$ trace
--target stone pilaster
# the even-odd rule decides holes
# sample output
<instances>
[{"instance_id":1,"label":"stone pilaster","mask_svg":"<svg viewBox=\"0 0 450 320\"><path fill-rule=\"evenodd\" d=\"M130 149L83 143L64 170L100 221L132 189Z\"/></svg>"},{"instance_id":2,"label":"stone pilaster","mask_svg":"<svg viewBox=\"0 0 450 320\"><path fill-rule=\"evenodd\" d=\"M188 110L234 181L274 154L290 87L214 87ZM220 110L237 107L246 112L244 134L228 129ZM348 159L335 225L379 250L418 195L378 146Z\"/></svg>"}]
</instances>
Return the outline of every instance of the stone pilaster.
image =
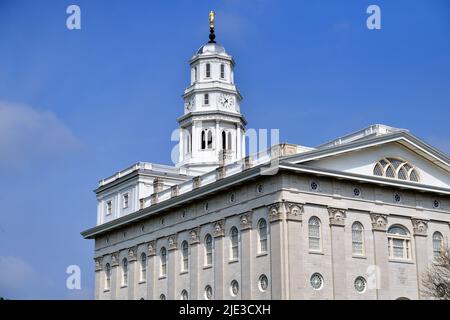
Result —
<instances>
[{"instance_id":1,"label":"stone pilaster","mask_svg":"<svg viewBox=\"0 0 450 320\"><path fill-rule=\"evenodd\" d=\"M346 209L328 207L329 219L330 219L331 239L332 260L333 278L333 292L334 298L339 300L347 298L347 281L346 279L347 269L345 265L346 258L345 245L345 229Z\"/></svg>"},{"instance_id":2,"label":"stone pilaster","mask_svg":"<svg viewBox=\"0 0 450 320\"><path fill-rule=\"evenodd\" d=\"M103 285L102 279L103 263L103 259L102 257L98 257L94 259L95 263L95 299L98 300L100 299L100 295L103 290L103 288L102 283Z\"/></svg>"},{"instance_id":3,"label":"stone pilaster","mask_svg":"<svg viewBox=\"0 0 450 320\"><path fill-rule=\"evenodd\" d=\"M250 211L245 213L240 216L240 223L241 237L240 241L241 251L240 255L241 275L242 289L241 294L241 298L245 300L252 300L252 288L254 284L254 279L252 272L252 262L254 258L254 254L252 252L251 248L252 220L252 212Z\"/></svg>"},{"instance_id":4,"label":"stone pilaster","mask_svg":"<svg viewBox=\"0 0 450 320\"><path fill-rule=\"evenodd\" d=\"M213 232L214 240L214 259L213 263L214 267L214 273L215 295L215 299L220 300L224 299L224 269L223 271L224 265L224 237L225 233L224 228L224 220L219 220L214 223L214 228Z\"/></svg>"},{"instance_id":5,"label":"stone pilaster","mask_svg":"<svg viewBox=\"0 0 450 320\"><path fill-rule=\"evenodd\" d=\"M116 252L111 254L111 283L110 281L111 286L110 291L112 300L116 300L118 297L118 291L120 287L119 276L119 254L120 253Z\"/></svg>"},{"instance_id":6,"label":"stone pilaster","mask_svg":"<svg viewBox=\"0 0 450 320\"><path fill-rule=\"evenodd\" d=\"M195 300L200 299L199 280L200 262L199 264L200 252L200 241L199 236L200 232L199 228L195 228L189 231L190 258L190 269L189 273L190 281L190 299Z\"/></svg>"},{"instance_id":7,"label":"stone pilaster","mask_svg":"<svg viewBox=\"0 0 450 320\"><path fill-rule=\"evenodd\" d=\"M411 221L412 221L414 238L415 258L416 264L418 283L417 282L418 290L418 295L419 299L423 298L423 289L421 278L427 268L428 264L428 245L427 241L428 231L428 221L422 219L412 218Z\"/></svg>"},{"instance_id":8,"label":"stone pilaster","mask_svg":"<svg viewBox=\"0 0 450 320\"><path fill-rule=\"evenodd\" d=\"M136 292L136 282L137 264L138 266L137 259L137 247L133 247L128 249L128 253L127 257L128 261L128 277L127 281L128 297L129 300L134 300L135 298Z\"/></svg>"},{"instance_id":9,"label":"stone pilaster","mask_svg":"<svg viewBox=\"0 0 450 320\"><path fill-rule=\"evenodd\" d=\"M389 285L389 254L387 249L388 245L387 235L386 231L388 220L388 216L385 214L371 212L370 215L372 223L373 240L374 254L375 272L375 276L379 279L376 279L376 287L377 299L386 300L390 300Z\"/></svg>"},{"instance_id":10,"label":"stone pilaster","mask_svg":"<svg viewBox=\"0 0 450 320\"><path fill-rule=\"evenodd\" d=\"M158 277L157 275L156 260L156 242L154 241L150 241L147 245L147 254L148 258L147 263L147 299L150 300L154 300L155 298L155 284Z\"/></svg>"},{"instance_id":11,"label":"stone pilaster","mask_svg":"<svg viewBox=\"0 0 450 320\"><path fill-rule=\"evenodd\" d=\"M177 242L177 235L175 234L167 237L168 245L168 251L167 274L167 280L168 300L176 300L176 265L177 247L178 249Z\"/></svg>"},{"instance_id":12,"label":"stone pilaster","mask_svg":"<svg viewBox=\"0 0 450 320\"><path fill-rule=\"evenodd\" d=\"M303 249L304 243L300 240L300 236L302 233L302 215L304 211L304 203L285 202L286 212L286 224L288 247L289 278L289 295L290 299L302 299L305 291L305 285L303 270Z\"/></svg>"}]
</instances>

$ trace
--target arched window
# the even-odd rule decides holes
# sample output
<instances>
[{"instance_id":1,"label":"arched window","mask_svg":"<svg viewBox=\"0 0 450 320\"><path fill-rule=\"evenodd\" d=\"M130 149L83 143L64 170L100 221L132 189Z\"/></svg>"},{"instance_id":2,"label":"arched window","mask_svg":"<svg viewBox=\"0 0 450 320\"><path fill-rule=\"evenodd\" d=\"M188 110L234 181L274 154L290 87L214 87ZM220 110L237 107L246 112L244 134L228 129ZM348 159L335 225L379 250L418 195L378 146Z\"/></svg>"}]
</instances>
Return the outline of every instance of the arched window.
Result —
<instances>
[{"instance_id":1,"label":"arched window","mask_svg":"<svg viewBox=\"0 0 450 320\"><path fill-rule=\"evenodd\" d=\"M221 64L220 69L220 77L221 79L225 79L225 65L223 64Z\"/></svg>"},{"instance_id":2,"label":"arched window","mask_svg":"<svg viewBox=\"0 0 450 320\"><path fill-rule=\"evenodd\" d=\"M122 286L126 286L128 283L128 262L126 258L125 257L122 261Z\"/></svg>"},{"instance_id":3,"label":"arched window","mask_svg":"<svg viewBox=\"0 0 450 320\"><path fill-rule=\"evenodd\" d=\"M222 136L221 134L222 138L222 149L225 150L226 148L226 132L224 131L222 131Z\"/></svg>"},{"instance_id":4,"label":"arched window","mask_svg":"<svg viewBox=\"0 0 450 320\"><path fill-rule=\"evenodd\" d=\"M140 264L141 273L140 274L140 281L146 281L147 269L147 257L146 253L142 253L141 255Z\"/></svg>"},{"instance_id":5,"label":"arched window","mask_svg":"<svg viewBox=\"0 0 450 320\"><path fill-rule=\"evenodd\" d=\"M267 224L265 219L260 219L258 223L259 247L259 253L263 253L267 252Z\"/></svg>"},{"instance_id":6,"label":"arched window","mask_svg":"<svg viewBox=\"0 0 450 320\"><path fill-rule=\"evenodd\" d=\"M166 276L167 274L167 253L165 247L162 247L160 250L160 276Z\"/></svg>"},{"instance_id":7,"label":"arched window","mask_svg":"<svg viewBox=\"0 0 450 320\"><path fill-rule=\"evenodd\" d=\"M402 180L410 181L419 182L419 179L417 171L414 167L407 162L399 159L393 158L384 158L377 162L374 167L373 172L374 175L379 176Z\"/></svg>"},{"instance_id":8,"label":"arched window","mask_svg":"<svg viewBox=\"0 0 450 320\"><path fill-rule=\"evenodd\" d=\"M411 241L409 233L405 227L401 226L391 226L388 231L388 241L389 257L394 259L409 260L411 259L411 245L410 241Z\"/></svg>"},{"instance_id":9,"label":"arched window","mask_svg":"<svg viewBox=\"0 0 450 320\"><path fill-rule=\"evenodd\" d=\"M227 149L230 150L232 149L232 137L231 132L228 132L227 137Z\"/></svg>"},{"instance_id":10,"label":"arched window","mask_svg":"<svg viewBox=\"0 0 450 320\"><path fill-rule=\"evenodd\" d=\"M105 290L109 290L110 288L111 272L111 268L109 263L108 262L105 266Z\"/></svg>"},{"instance_id":11,"label":"arched window","mask_svg":"<svg viewBox=\"0 0 450 320\"><path fill-rule=\"evenodd\" d=\"M443 246L443 237L441 233L439 232L435 232L433 235L432 241L433 243L433 253L434 257L438 257L441 253Z\"/></svg>"},{"instance_id":12,"label":"arched window","mask_svg":"<svg viewBox=\"0 0 450 320\"><path fill-rule=\"evenodd\" d=\"M194 71L194 82L198 80L198 71L197 66L195 66Z\"/></svg>"},{"instance_id":13,"label":"arched window","mask_svg":"<svg viewBox=\"0 0 450 320\"><path fill-rule=\"evenodd\" d=\"M206 78L210 78L211 76L211 67L210 63L207 63L206 65L205 72L205 76Z\"/></svg>"},{"instance_id":14,"label":"arched window","mask_svg":"<svg viewBox=\"0 0 450 320\"><path fill-rule=\"evenodd\" d=\"M352 226L352 250L353 254L358 255L364 255L364 229L361 223L359 222L354 222Z\"/></svg>"},{"instance_id":15,"label":"arched window","mask_svg":"<svg viewBox=\"0 0 450 320\"><path fill-rule=\"evenodd\" d=\"M211 266L212 264L213 245L212 235L208 234L205 237L205 266Z\"/></svg>"},{"instance_id":16,"label":"arched window","mask_svg":"<svg viewBox=\"0 0 450 320\"><path fill-rule=\"evenodd\" d=\"M314 216L309 219L308 225L309 245L309 249L318 251L321 250L321 226L320 219Z\"/></svg>"},{"instance_id":17,"label":"arched window","mask_svg":"<svg viewBox=\"0 0 450 320\"><path fill-rule=\"evenodd\" d=\"M182 271L188 271L189 265L189 250L188 243L187 241L183 241L182 246Z\"/></svg>"},{"instance_id":18,"label":"arched window","mask_svg":"<svg viewBox=\"0 0 450 320\"><path fill-rule=\"evenodd\" d=\"M201 133L201 148L202 150L206 149L206 134L205 130L202 130Z\"/></svg>"},{"instance_id":19,"label":"arched window","mask_svg":"<svg viewBox=\"0 0 450 320\"><path fill-rule=\"evenodd\" d=\"M230 232L231 246L231 260L234 260L239 258L239 235L238 230L236 227L232 227Z\"/></svg>"},{"instance_id":20,"label":"arched window","mask_svg":"<svg viewBox=\"0 0 450 320\"><path fill-rule=\"evenodd\" d=\"M205 93L207 94L204 94L204 105L209 105L209 94Z\"/></svg>"},{"instance_id":21,"label":"arched window","mask_svg":"<svg viewBox=\"0 0 450 320\"><path fill-rule=\"evenodd\" d=\"M212 149L212 131L210 130L208 130L207 135L207 147L208 149Z\"/></svg>"},{"instance_id":22,"label":"arched window","mask_svg":"<svg viewBox=\"0 0 450 320\"><path fill-rule=\"evenodd\" d=\"M186 135L186 153L190 154L192 149L191 142L191 136L189 132Z\"/></svg>"},{"instance_id":23,"label":"arched window","mask_svg":"<svg viewBox=\"0 0 450 320\"><path fill-rule=\"evenodd\" d=\"M186 290L182 290L181 294L180 295L180 299L183 300L188 300L188 292Z\"/></svg>"}]
</instances>

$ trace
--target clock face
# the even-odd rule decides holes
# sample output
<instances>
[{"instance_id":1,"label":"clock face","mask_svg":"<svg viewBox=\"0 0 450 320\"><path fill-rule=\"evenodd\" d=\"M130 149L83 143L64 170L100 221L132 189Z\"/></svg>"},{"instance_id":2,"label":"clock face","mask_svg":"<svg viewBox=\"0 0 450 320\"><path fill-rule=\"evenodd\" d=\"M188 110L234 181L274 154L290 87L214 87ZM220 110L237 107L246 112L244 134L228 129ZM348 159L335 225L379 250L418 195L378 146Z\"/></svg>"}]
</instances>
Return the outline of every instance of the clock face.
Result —
<instances>
[{"instance_id":1,"label":"clock face","mask_svg":"<svg viewBox=\"0 0 450 320\"><path fill-rule=\"evenodd\" d=\"M189 99L185 101L185 106L188 111L192 110L192 109L194 106L195 102L194 97L193 97L189 98Z\"/></svg>"},{"instance_id":2,"label":"clock face","mask_svg":"<svg viewBox=\"0 0 450 320\"><path fill-rule=\"evenodd\" d=\"M234 105L234 100L232 96L231 95L221 94L219 97L219 104L228 109L231 109Z\"/></svg>"}]
</instances>

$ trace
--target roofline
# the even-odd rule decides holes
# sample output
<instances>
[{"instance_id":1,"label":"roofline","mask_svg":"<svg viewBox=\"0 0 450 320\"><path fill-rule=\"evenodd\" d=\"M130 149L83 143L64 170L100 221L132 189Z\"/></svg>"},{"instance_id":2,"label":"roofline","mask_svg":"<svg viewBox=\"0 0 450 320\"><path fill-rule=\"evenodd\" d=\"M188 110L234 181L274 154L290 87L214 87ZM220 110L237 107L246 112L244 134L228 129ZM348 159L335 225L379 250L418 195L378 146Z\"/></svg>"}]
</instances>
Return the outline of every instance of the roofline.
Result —
<instances>
[{"instance_id":1,"label":"roofline","mask_svg":"<svg viewBox=\"0 0 450 320\"><path fill-rule=\"evenodd\" d=\"M237 114L220 110L210 110L206 111L196 111L190 112L181 116L177 118L177 122L180 123L185 120L191 117L198 116L202 116L212 114L219 114L223 115L240 119L244 125L244 126L247 125L247 121L243 115L239 113L240 114Z\"/></svg>"},{"instance_id":2,"label":"roofline","mask_svg":"<svg viewBox=\"0 0 450 320\"><path fill-rule=\"evenodd\" d=\"M207 185L154 205L94 227L81 232L82 236L87 239L92 239L104 233L143 219L170 208L175 207L181 204L218 191L224 188L228 188L237 183L255 178L262 175L262 168L270 166L270 163L265 163L260 165ZM393 180L386 178L375 176L367 176L359 174L349 173L345 173L340 171L311 167L304 165L293 164L282 160L276 167L280 169L340 179L354 180L362 182L394 187L405 189L411 189L423 192L429 192L450 195L450 189L430 186L407 181Z\"/></svg>"}]
</instances>

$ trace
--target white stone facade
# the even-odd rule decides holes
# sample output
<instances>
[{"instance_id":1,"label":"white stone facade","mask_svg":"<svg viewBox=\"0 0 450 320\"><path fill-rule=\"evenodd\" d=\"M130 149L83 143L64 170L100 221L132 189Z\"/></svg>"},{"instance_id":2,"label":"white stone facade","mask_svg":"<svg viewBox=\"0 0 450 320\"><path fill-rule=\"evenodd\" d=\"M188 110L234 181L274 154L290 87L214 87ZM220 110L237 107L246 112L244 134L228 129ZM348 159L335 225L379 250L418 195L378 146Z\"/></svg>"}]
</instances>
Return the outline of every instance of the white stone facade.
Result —
<instances>
[{"instance_id":1,"label":"white stone facade","mask_svg":"<svg viewBox=\"0 0 450 320\"><path fill-rule=\"evenodd\" d=\"M277 145L262 153L245 157L245 120L240 111L241 96L234 83L234 59L217 43L207 43L190 60L191 84L184 93L184 115L178 119L180 126L180 160L175 167L146 163L138 163L100 182L96 191L98 203L97 226L82 232L84 238L95 239L95 299L423 299L420 290L420 276L432 260L437 249L435 237L440 235L443 244L450 236L450 160L448 156L428 145L405 130L375 125L314 148L288 144Z\"/></svg>"}]
</instances>

